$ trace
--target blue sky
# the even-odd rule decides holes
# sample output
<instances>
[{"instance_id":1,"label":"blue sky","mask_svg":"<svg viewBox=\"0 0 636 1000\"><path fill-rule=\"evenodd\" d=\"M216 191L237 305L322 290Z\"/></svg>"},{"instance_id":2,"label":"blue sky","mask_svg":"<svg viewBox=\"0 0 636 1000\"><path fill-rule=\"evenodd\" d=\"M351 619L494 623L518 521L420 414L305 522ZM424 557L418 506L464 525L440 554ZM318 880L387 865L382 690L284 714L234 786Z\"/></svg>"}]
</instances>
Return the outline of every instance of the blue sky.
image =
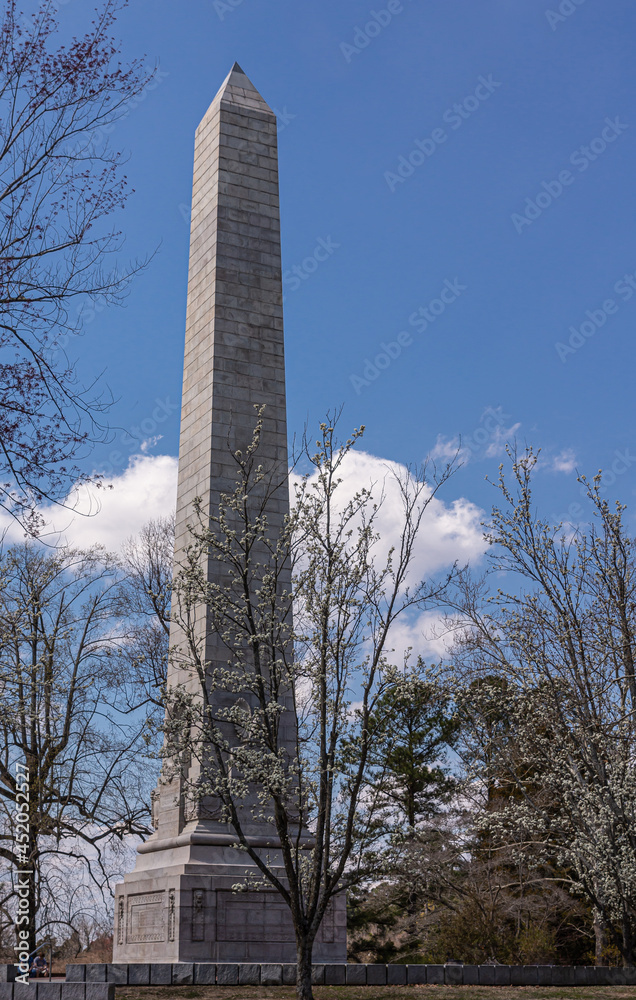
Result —
<instances>
[{"instance_id":1,"label":"blue sky","mask_svg":"<svg viewBox=\"0 0 636 1000\"><path fill-rule=\"evenodd\" d=\"M402 462L420 462L433 449L442 456L461 434L468 460L444 493L449 501L460 495L487 509L495 497L483 477L496 476L503 441L510 434L545 450L540 499L546 514L562 515L580 499L575 470L613 469L607 491L632 506L636 477L632 363L636 305L634 49L636 9L630 0L425 0L319 0L188 0L133 0L118 22L126 58L145 53L160 66L159 83L114 131L111 142L129 152L127 173L135 193L120 219L130 257L158 251L147 270L136 281L124 308L101 309L87 326L77 349L86 376L101 370L117 401L111 412L114 441L92 454L89 465L121 475L135 446L122 431L143 427L142 437L161 436L152 454L177 453L189 234L188 225L194 130L235 59L279 116L289 426L291 435L344 403L343 430L365 423L365 448L374 455ZM65 32L82 30L89 5L70 0L59 9ZM320 240L332 251L317 267L312 259Z\"/></svg>"}]
</instances>

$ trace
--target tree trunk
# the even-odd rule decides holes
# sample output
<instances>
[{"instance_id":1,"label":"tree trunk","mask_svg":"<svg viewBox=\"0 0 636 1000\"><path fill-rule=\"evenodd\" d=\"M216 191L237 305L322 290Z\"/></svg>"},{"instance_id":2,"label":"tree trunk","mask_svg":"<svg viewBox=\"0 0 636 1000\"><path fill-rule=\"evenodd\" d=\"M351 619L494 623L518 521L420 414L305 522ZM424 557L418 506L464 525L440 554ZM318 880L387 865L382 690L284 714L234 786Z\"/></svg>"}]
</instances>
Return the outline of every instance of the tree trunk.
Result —
<instances>
[{"instance_id":1,"label":"tree trunk","mask_svg":"<svg viewBox=\"0 0 636 1000\"><path fill-rule=\"evenodd\" d=\"M607 963L604 957L604 952L606 944L606 925L602 916L597 912L595 912L593 925L595 937L595 966L602 966Z\"/></svg>"},{"instance_id":2,"label":"tree trunk","mask_svg":"<svg viewBox=\"0 0 636 1000\"><path fill-rule=\"evenodd\" d=\"M29 858L27 869L32 873L29 877L29 888L28 892L29 912L29 951L32 956L37 945L36 913L37 909L37 897L36 874L39 870L39 856L37 834L36 826L30 826L29 833L30 837L29 850Z\"/></svg>"},{"instance_id":3,"label":"tree trunk","mask_svg":"<svg viewBox=\"0 0 636 1000\"><path fill-rule=\"evenodd\" d=\"M36 899L35 898L35 883L34 876L31 876L29 891L29 951L32 956L38 943L37 942L35 920Z\"/></svg>"},{"instance_id":4,"label":"tree trunk","mask_svg":"<svg viewBox=\"0 0 636 1000\"><path fill-rule=\"evenodd\" d=\"M636 940L635 929L632 923L625 914L622 921L622 945L621 950L623 963L623 967L632 967L635 963Z\"/></svg>"},{"instance_id":5,"label":"tree trunk","mask_svg":"<svg viewBox=\"0 0 636 1000\"><path fill-rule=\"evenodd\" d=\"M296 991L298 1000L313 1000L312 981L312 962L313 942L306 938L297 937L297 980Z\"/></svg>"}]
</instances>

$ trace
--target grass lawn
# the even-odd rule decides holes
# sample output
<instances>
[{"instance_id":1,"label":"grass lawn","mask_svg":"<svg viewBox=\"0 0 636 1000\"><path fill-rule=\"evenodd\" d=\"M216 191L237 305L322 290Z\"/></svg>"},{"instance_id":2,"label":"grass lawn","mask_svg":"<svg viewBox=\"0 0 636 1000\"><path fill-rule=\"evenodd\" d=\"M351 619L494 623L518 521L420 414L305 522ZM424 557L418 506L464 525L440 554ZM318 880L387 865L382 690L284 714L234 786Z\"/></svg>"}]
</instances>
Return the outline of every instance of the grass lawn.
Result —
<instances>
[{"instance_id":1,"label":"grass lawn","mask_svg":"<svg viewBox=\"0 0 636 1000\"><path fill-rule=\"evenodd\" d=\"M317 986L313 989L315 1000L430 1000L509 1000L596 1000L636 1000L636 987L534 987L424 986L387 986L383 987L363 986ZM295 988L291 986L227 986L127 987L123 986L116 989L116 1000L295 1000Z\"/></svg>"}]
</instances>

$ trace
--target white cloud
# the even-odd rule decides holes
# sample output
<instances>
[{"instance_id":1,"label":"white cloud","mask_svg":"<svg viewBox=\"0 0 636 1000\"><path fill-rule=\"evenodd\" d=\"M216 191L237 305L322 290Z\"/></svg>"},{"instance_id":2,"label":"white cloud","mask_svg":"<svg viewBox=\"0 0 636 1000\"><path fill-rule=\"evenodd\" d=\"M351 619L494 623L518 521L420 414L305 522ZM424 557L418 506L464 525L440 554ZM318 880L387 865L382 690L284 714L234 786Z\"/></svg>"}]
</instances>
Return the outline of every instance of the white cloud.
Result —
<instances>
[{"instance_id":1,"label":"white cloud","mask_svg":"<svg viewBox=\"0 0 636 1000\"><path fill-rule=\"evenodd\" d=\"M442 613L434 611L424 611L414 619L398 619L391 630L389 646L394 652L387 657L396 666L401 666L405 661L406 654L410 652L409 663L414 664L420 655L426 662L437 662L448 652L454 638L445 626Z\"/></svg>"},{"instance_id":2,"label":"white cloud","mask_svg":"<svg viewBox=\"0 0 636 1000\"><path fill-rule=\"evenodd\" d=\"M486 449L485 454L486 458L501 457L505 454L506 445L513 443L516 435L521 426L521 422L517 422L508 427L502 426L497 426L492 433L492 439Z\"/></svg>"},{"instance_id":3,"label":"white cloud","mask_svg":"<svg viewBox=\"0 0 636 1000\"><path fill-rule=\"evenodd\" d=\"M467 435L457 436L449 438L439 435L429 457L434 461L451 461L456 457L463 465L476 458L499 458L505 454L506 445L513 442L521 426L521 422L507 423L511 416L500 407L487 407L481 417L478 425Z\"/></svg>"},{"instance_id":4,"label":"white cloud","mask_svg":"<svg viewBox=\"0 0 636 1000\"><path fill-rule=\"evenodd\" d=\"M68 544L74 547L87 548L99 543L111 551L118 551L128 537L137 533L149 519L168 515L174 510L176 499L177 459L171 456L153 456L141 454L131 457L127 468L122 474L105 481L103 488L82 486L66 499L66 507L44 506L41 511L47 526L41 534L42 541L51 544ZM15 522L6 523L8 541L17 542L23 540L23 532Z\"/></svg>"},{"instance_id":5,"label":"white cloud","mask_svg":"<svg viewBox=\"0 0 636 1000\"><path fill-rule=\"evenodd\" d=\"M82 486L67 501L67 508L46 505L41 511L48 526L41 540L86 548L98 543L115 552L128 537L137 533L149 519L169 515L175 508L178 463L176 457L139 454L131 457L128 467L121 474L106 481L101 489ZM414 577L421 578L449 567L456 561L463 563L479 559L485 550L480 523L484 512L464 497L445 503L441 495L431 499L424 518L412 565ZM399 540L402 524L401 498L395 475L407 476L406 467L360 451L351 451L345 459L340 471L343 481L339 491L340 503L345 504L362 486L373 487L375 499L385 496L375 525L381 537L377 556L382 559ZM8 541L19 541L23 536L20 527L12 522L7 525Z\"/></svg>"},{"instance_id":6,"label":"white cloud","mask_svg":"<svg viewBox=\"0 0 636 1000\"><path fill-rule=\"evenodd\" d=\"M163 438L163 435L157 435L144 440L141 444L140 449L141 453L148 454L151 448L155 447L158 442Z\"/></svg>"},{"instance_id":7,"label":"white cloud","mask_svg":"<svg viewBox=\"0 0 636 1000\"><path fill-rule=\"evenodd\" d=\"M576 455L572 449L563 449L560 453L553 457L550 466L550 470L555 473L569 474L575 471L577 462Z\"/></svg>"},{"instance_id":8,"label":"white cloud","mask_svg":"<svg viewBox=\"0 0 636 1000\"><path fill-rule=\"evenodd\" d=\"M128 467L122 474L107 481L102 489L80 488L75 506L79 513L74 515L58 509L45 508L43 512L46 519L70 544L83 548L102 543L108 550L117 551L129 536L137 534L149 519L171 514L176 504L177 459L171 456L136 455L131 457Z\"/></svg>"},{"instance_id":9,"label":"white cloud","mask_svg":"<svg viewBox=\"0 0 636 1000\"><path fill-rule=\"evenodd\" d=\"M423 520L412 563L412 578L422 578L449 567L457 560L460 564L479 559L486 549L480 523L484 513L475 505L463 497L448 504L438 497L432 497ZM383 501L375 523L380 537L377 552L379 560L385 558L390 548L398 543L402 528L402 505L399 487L395 475L402 477L409 475L406 467L360 451L352 451L345 457L339 474L343 481L338 490L340 508L362 487L372 488L376 501L383 495Z\"/></svg>"},{"instance_id":10,"label":"white cloud","mask_svg":"<svg viewBox=\"0 0 636 1000\"><path fill-rule=\"evenodd\" d=\"M428 455L433 462L450 462L457 458L457 460L463 463L469 460L470 454L466 449L462 449L458 437L450 438L446 438L442 435L438 435L435 445Z\"/></svg>"}]
</instances>

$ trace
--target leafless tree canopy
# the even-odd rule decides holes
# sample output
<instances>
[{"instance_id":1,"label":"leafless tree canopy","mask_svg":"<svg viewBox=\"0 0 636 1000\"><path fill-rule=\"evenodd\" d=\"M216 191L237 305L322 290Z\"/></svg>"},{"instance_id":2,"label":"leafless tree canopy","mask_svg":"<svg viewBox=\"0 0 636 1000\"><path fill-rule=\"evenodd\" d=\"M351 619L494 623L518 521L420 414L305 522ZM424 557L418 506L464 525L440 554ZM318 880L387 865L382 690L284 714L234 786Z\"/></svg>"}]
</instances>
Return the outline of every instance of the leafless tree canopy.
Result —
<instances>
[{"instance_id":1,"label":"leafless tree canopy","mask_svg":"<svg viewBox=\"0 0 636 1000\"><path fill-rule=\"evenodd\" d=\"M143 730L144 715L123 713L117 701L122 667L127 661L122 654L129 640L129 624L121 618L120 573L115 563L101 550L90 552L60 551L53 555L29 543L8 550L0 560L0 921L6 928L15 918L15 872L20 866L12 820L16 799L16 763L26 766L30 783L28 865L33 871L31 909L36 918L31 937L81 930L84 922L109 906L110 880L123 867L127 835L147 836L150 831L148 804L154 775Z\"/></svg>"},{"instance_id":2,"label":"leafless tree canopy","mask_svg":"<svg viewBox=\"0 0 636 1000\"><path fill-rule=\"evenodd\" d=\"M33 529L38 527L34 507L43 498L61 501L80 474L76 462L95 439L103 435L102 416L109 401L92 385L82 385L65 350L72 336L80 330L82 302L99 297L112 303L121 297L135 268L116 269L114 260L121 247L121 234L108 218L124 205L127 196L120 155L101 139L126 112L127 105L149 82L140 62L121 68L111 32L121 0L105 0L85 35L66 46L59 44L53 3L44 0L32 16L21 13L14 0L3 0L0 28L0 354L0 504Z\"/></svg>"},{"instance_id":3,"label":"leafless tree canopy","mask_svg":"<svg viewBox=\"0 0 636 1000\"><path fill-rule=\"evenodd\" d=\"M128 640L122 651L126 663L120 674L120 705L131 711L144 711L147 717L147 734L149 741L157 737L163 725L170 628L175 524L174 515L149 521L142 529L138 536L127 541L120 562L123 577L120 592L120 613L127 624Z\"/></svg>"}]
</instances>

